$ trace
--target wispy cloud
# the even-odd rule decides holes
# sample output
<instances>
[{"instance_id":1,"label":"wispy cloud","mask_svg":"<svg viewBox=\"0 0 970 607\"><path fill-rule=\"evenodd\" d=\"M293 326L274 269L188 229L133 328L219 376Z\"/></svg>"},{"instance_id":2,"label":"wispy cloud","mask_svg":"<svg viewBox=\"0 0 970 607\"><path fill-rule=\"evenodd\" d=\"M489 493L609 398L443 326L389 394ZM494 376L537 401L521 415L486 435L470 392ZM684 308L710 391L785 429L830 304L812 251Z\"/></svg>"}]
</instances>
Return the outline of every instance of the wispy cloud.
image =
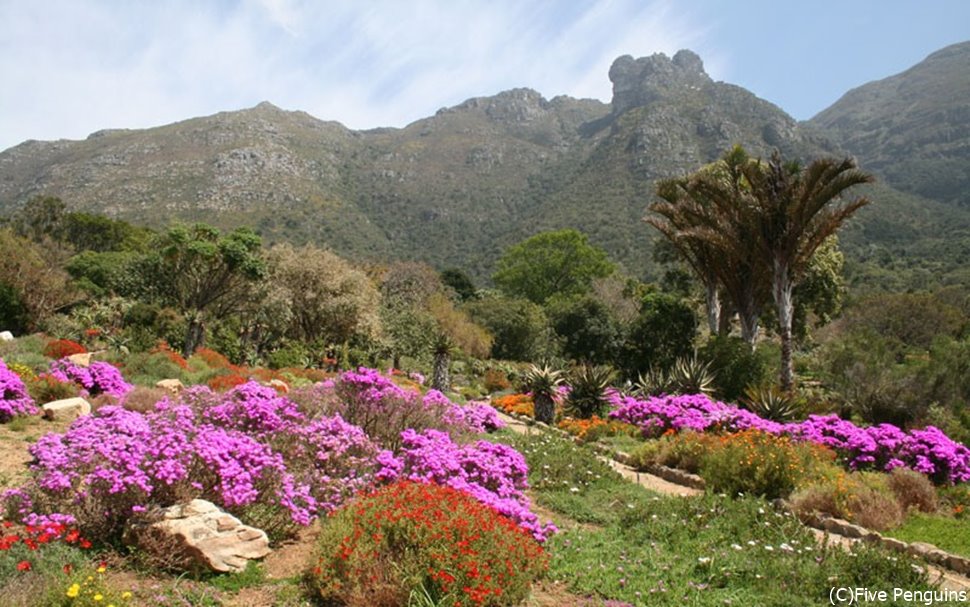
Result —
<instances>
[{"instance_id":1,"label":"wispy cloud","mask_svg":"<svg viewBox=\"0 0 970 607\"><path fill-rule=\"evenodd\" d=\"M563 94L609 100L611 87L606 74L613 59L622 54L643 55L691 47L709 59L717 50L705 48L702 21L675 10L668 0L649 2L630 0L517 2L431 1L320 2L309 0L246 0L218 3L177 0L161 3L98 2L93 0L52 0L44 2L0 1L0 70L5 90L0 96L0 150L26 139L80 138L99 128L141 128L214 112L250 106L263 100L359 128L402 125L473 96L488 95L517 86L529 86L548 96Z\"/></svg>"}]
</instances>

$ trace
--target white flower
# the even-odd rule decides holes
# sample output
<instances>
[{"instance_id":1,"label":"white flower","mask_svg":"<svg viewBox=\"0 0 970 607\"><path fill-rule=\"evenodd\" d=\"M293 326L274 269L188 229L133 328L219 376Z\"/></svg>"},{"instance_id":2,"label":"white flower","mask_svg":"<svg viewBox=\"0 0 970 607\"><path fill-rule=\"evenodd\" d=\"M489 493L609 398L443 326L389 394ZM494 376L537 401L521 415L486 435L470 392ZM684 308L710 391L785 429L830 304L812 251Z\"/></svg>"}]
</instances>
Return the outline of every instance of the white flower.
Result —
<instances>
[{"instance_id":1,"label":"white flower","mask_svg":"<svg viewBox=\"0 0 970 607\"><path fill-rule=\"evenodd\" d=\"M764 549L768 551L772 551L775 549L770 545L766 545L765 544Z\"/></svg>"},{"instance_id":2,"label":"white flower","mask_svg":"<svg viewBox=\"0 0 970 607\"><path fill-rule=\"evenodd\" d=\"M731 548L735 550L739 551L743 549L742 546L739 545L735 543L731 545Z\"/></svg>"},{"instance_id":3,"label":"white flower","mask_svg":"<svg viewBox=\"0 0 970 607\"><path fill-rule=\"evenodd\" d=\"M580 489L574 486L570 488L570 492L573 493L577 493L581 490Z\"/></svg>"},{"instance_id":4,"label":"white flower","mask_svg":"<svg viewBox=\"0 0 970 607\"><path fill-rule=\"evenodd\" d=\"M707 564L711 562L711 558L707 557L698 557L698 562L703 565L703 564Z\"/></svg>"}]
</instances>

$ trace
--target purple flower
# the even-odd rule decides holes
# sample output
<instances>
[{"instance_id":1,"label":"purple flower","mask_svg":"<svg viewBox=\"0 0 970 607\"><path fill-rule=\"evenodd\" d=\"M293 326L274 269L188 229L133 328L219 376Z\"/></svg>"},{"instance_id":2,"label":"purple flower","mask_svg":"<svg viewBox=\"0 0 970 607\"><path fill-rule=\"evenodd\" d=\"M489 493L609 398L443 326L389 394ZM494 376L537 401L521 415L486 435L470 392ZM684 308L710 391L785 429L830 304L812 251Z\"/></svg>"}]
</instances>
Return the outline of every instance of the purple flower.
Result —
<instances>
[{"instance_id":1,"label":"purple flower","mask_svg":"<svg viewBox=\"0 0 970 607\"><path fill-rule=\"evenodd\" d=\"M38 413L38 409L29 395L23 382L17 374L7 368L4 361L0 358L0 423L6 422L19 415L34 415Z\"/></svg>"}]
</instances>

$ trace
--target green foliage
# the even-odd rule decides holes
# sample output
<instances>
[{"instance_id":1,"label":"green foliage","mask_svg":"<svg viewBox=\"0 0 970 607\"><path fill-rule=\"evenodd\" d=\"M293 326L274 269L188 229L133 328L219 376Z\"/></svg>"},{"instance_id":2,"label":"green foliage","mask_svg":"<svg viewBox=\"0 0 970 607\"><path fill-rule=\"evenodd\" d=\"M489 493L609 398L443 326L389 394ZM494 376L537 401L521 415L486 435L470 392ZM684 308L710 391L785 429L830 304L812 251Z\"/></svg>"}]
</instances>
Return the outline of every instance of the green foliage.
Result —
<instances>
[{"instance_id":1,"label":"green foliage","mask_svg":"<svg viewBox=\"0 0 970 607\"><path fill-rule=\"evenodd\" d=\"M275 350L267 355L267 364L271 369L292 368L305 368L309 366L311 361L307 347L302 342L290 342Z\"/></svg>"},{"instance_id":2,"label":"green foliage","mask_svg":"<svg viewBox=\"0 0 970 607\"><path fill-rule=\"evenodd\" d=\"M795 420L801 413L799 406L792 394L781 392L776 386L752 386L745 391L745 396L741 402L747 409L764 419L783 423Z\"/></svg>"},{"instance_id":3,"label":"green foliage","mask_svg":"<svg viewBox=\"0 0 970 607\"><path fill-rule=\"evenodd\" d=\"M140 254L126 251L110 251L106 252L82 251L68 260L65 268L80 288L95 296L102 296L112 293L124 294L137 292L138 288L135 267L140 258Z\"/></svg>"},{"instance_id":4,"label":"green foliage","mask_svg":"<svg viewBox=\"0 0 970 607\"><path fill-rule=\"evenodd\" d=\"M921 542L930 543L945 551L958 554L970 558L970 518L956 519L948 516L925 514L913 514L908 517L903 525L887 532L889 536L908 542Z\"/></svg>"},{"instance_id":5,"label":"green foliage","mask_svg":"<svg viewBox=\"0 0 970 607\"><path fill-rule=\"evenodd\" d=\"M633 392L637 395L643 397L651 397L664 395L673 393L676 387L669 372L655 367L650 367L647 371L639 373L633 387Z\"/></svg>"},{"instance_id":6,"label":"green foliage","mask_svg":"<svg viewBox=\"0 0 970 607\"><path fill-rule=\"evenodd\" d=\"M534 416L536 420L551 425L555 420L555 408L554 399L557 394L557 389L565 379L562 372L547 365L539 366L534 364L524 373L523 382L525 390L532 393L534 404Z\"/></svg>"},{"instance_id":7,"label":"green foliage","mask_svg":"<svg viewBox=\"0 0 970 607\"><path fill-rule=\"evenodd\" d=\"M18 291L9 285L0 283L0 326L4 327L15 334L19 334L25 331L28 324L28 312L24 304Z\"/></svg>"},{"instance_id":8,"label":"green foliage","mask_svg":"<svg viewBox=\"0 0 970 607\"><path fill-rule=\"evenodd\" d=\"M554 353L555 342L544 311L542 307L525 299L519 298L514 299L495 294L485 296L478 300L468 303L465 308L473 320L487 329L493 336L491 357L498 360L528 361L544 359Z\"/></svg>"},{"instance_id":9,"label":"green foliage","mask_svg":"<svg viewBox=\"0 0 970 607\"><path fill-rule=\"evenodd\" d=\"M474 283L467 273L458 268L450 268L441 272L440 277L442 283L453 290L461 302L466 302L477 298L477 290Z\"/></svg>"},{"instance_id":10,"label":"green foliage","mask_svg":"<svg viewBox=\"0 0 970 607\"><path fill-rule=\"evenodd\" d=\"M699 359L696 355L682 358L676 361L670 373L670 380L676 393L683 394L712 394L716 377L709 362Z\"/></svg>"},{"instance_id":11,"label":"green foliage","mask_svg":"<svg viewBox=\"0 0 970 607\"><path fill-rule=\"evenodd\" d=\"M735 402L742 397L748 388L762 385L769 380L771 369L763 349L755 353L744 340L734 336L714 335L708 341L698 352L699 358L710 362L711 369L715 376L713 383L714 392L720 400Z\"/></svg>"},{"instance_id":12,"label":"green foliage","mask_svg":"<svg viewBox=\"0 0 970 607\"><path fill-rule=\"evenodd\" d=\"M41 246L6 229L0 229L0 284L5 286L5 314L13 316L12 320L19 321L26 330L33 330L56 312L78 301L78 295L70 283L69 275L61 268L66 253L51 242Z\"/></svg>"},{"instance_id":13,"label":"green foliage","mask_svg":"<svg viewBox=\"0 0 970 607\"><path fill-rule=\"evenodd\" d=\"M576 361L595 364L612 364L617 360L623 344L624 327L614 316L608 306L600 300L592 296L570 299L553 298L547 308L551 324L560 339L563 356Z\"/></svg>"},{"instance_id":14,"label":"green foliage","mask_svg":"<svg viewBox=\"0 0 970 607\"><path fill-rule=\"evenodd\" d=\"M693 352L693 342L697 329L697 319L691 306L681 299L669 294L653 292L644 296L639 314L630 328L623 354L623 367L628 376L632 377L652 367L663 369L670 369L678 359L688 356Z\"/></svg>"},{"instance_id":15,"label":"green foliage","mask_svg":"<svg viewBox=\"0 0 970 607\"><path fill-rule=\"evenodd\" d=\"M616 269L603 250L589 244L587 236L575 230L568 229L540 233L507 249L499 260L493 279L499 288L511 297L523 297L539 304L543 304L554 295L567 297L584 294L589 291L594 279L610 275Z\"/></svg>"},{"instance_id":16,"label":"green foliage","mask_svg":"<svg viewBox=\"0 0 970 607\"><path fill-rule=\"evenodd\" d=\"M577 419L589 419L595 415L604 418L609 405L606 399L606 391L616 378L616 372L609 366L582 365L573 369L568 380L570 391L565 403L564 409L566 414Z\"/></svg>"}]
</instances>

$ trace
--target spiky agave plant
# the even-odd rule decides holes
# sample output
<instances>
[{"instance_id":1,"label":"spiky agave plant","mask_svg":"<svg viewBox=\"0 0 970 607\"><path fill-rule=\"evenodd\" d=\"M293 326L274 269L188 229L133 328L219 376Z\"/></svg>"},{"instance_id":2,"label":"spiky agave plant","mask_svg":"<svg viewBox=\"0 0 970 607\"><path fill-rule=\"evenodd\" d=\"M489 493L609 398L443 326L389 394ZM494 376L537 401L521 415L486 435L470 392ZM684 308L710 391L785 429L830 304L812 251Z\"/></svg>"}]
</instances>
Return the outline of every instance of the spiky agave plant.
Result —
<instances>
[{"instance_id":1,"label":"spiky agave plant","mask_svg":"<svg viewBox=\"0 0 970 607\"><path fill-rule=\"evenodd\" d=\"M555 420L555 407L554 398L557 387L563 383L563 373L547 365L538 366L533 364L524 375L523 382L526 388L533 396L535 420L552 425Z\"/></svg>"},{"instance_id":2,"label":"spiky agave plant","mask_svg":"<svg viewBox=\"0 0 970 607\"><path fill-rule=\"evenodd\" d=\"M783 392L775 386L749 387L745 392L745 397L740 401L748 410L765 419L782 423L791 421L798 417L801 411L796 401L790 393Z\"/></svg>"},{"instance_id":3,"label":"spiky agave plant","mask_svg":"<svg viewBox=\"0 0 970 607\"><path fill-rule=\"evenodd\" d=\"M700 360L696 355L689 358L682 358L676 361L671 373L671 380L675 391L681 394L709 394L713 392L715 377L709 362Z\"/></svg>"},{"instance_id":4,"label":"spiky agave plant","mask_svg":"<svg viewBox=\"0 0 970 607\"><path fill-rule=\"evenodd\" d=\"M636 381L633 387L633 393L638 396L643 397L648 397L659 396L670 393L674 391L674 384L671 375L663 369L651 366L645 373L639 373Z\"/></svg>"},{"instance_id":5,"label":"spiky agave plant","mask_svg":"<svg viewBox=\"0 0 970 607\"><path fill-rule=\"evenodd\" d=\"M584 364L574 369L569 378L570 392L566 402L566 411L570 416L580 419L588 419L595 415L603 417L607 408L606 391L616 378L616 372L609 366L592 365Z\"/></svg>"}]
</instances>

